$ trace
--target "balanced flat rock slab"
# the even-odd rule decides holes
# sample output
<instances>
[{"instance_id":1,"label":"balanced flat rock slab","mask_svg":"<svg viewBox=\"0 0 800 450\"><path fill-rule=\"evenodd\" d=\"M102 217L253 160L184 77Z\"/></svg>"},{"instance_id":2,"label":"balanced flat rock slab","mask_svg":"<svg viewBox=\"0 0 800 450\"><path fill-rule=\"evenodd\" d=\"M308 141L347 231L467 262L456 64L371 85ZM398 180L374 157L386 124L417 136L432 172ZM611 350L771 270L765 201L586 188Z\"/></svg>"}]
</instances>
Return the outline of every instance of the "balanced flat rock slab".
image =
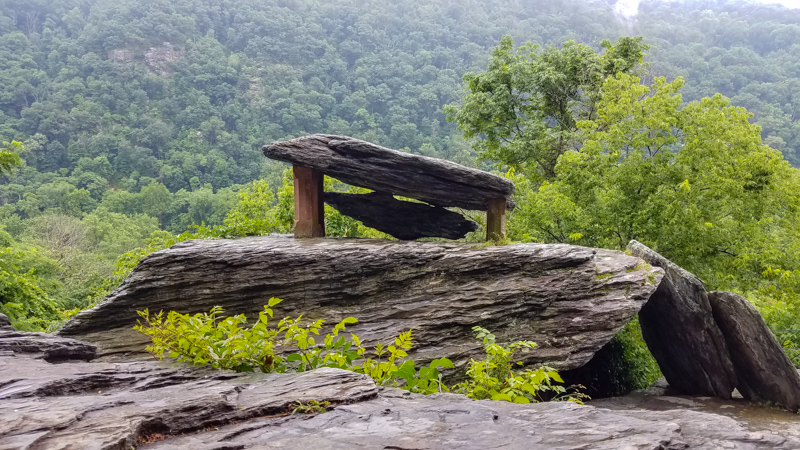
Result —
<instances>
[{"instance_id":1,"label":"balanced flat rock slab","mask_svg":"<svg viewBox=\"0 0 800 450\"><path fill-rule=\"evenodd\" d=\"M744 398L756 402L769 402L783 406L795 413L800 407L800 376L792 363L758 311L746 298L729 292L709 292L708 296L715 320L725 337L737 377L737 388Z\"/></svg>"},{"instance_id":2,"label":"balanced flat rock slab","mask_svg":"<svg viewBox=\"0 0 800 450\"><path fill-rule=\"evenodd\" d=\"M484 171L467 167L445 160L400 152L346 136L316 134L287 141L273 143L263 147L263 153L268 158L314 169L348 184L420 200L434 205L446 207L459 207L471 210L487 210L490 200L503 198L508 199L514 191L514 184L509 180Z\"/></svg>"},{"instance_id":3,"label":"balanced flat rock slab","mask_svg":"<svg viewBox=\"0 0 800 450\"><path fill-rule=\"evenodd\" d=\"M737 379L724 336L715 321L705 288L701 280L636 240L629 242L628 250L648 263L665 270L665 276L658 288L638 314L644 340L669 384L684 393L695 395L706 395L729 399L737 383Z\"/></svg>"},{"instance_id":4,"label":"balanced flat rock slab","mask_svg":"<svg viewBox=\"0 0 800 450\"><path fill-rule=\"evenodd\" d=\"M272 296L284 299L275 309L276 318L303 314L305 319L326 319L328 327L351 315L361 322L347 328L371 346L378 342L386 343L400 332L412 328L416 346L412 354L418 362L446 356L461 364L483 354L480 342L473 337L472 327L478 325L494 331L500 343L523 339L536 341L539 346L523 356L527 363L546 363L561 369L581 367L631 319L655 290L663 272L621 252L566 245L514 244L494 247L480 244L429 242L404 242L363 239L300 239L264 236L227 240L196 240L183 242L147 256L120 286L98 305L73 317L58 334L97 344L102 358L142 356L148 339L132 330L138 319L136 311L147 308L152 312L175 310L184 313L208 312L213 306L221 306L230 314L246 313L252 320Z\"/></svg>"},{"instance_id":5,"label":"balanced flat rock slab","mask_svg":"<svg viewBox=\"0 0 800 450\"><path fill-rule=\"evenodd\" d=\"M470 232L477 230L478 225L459 214L440 207L435 207L428 204L397 200L391 194L387 194L375 192L367 194L350 194L334 192L324 192L324 201L343 214L361 221L364 225L380 231L402 240L411 240L427 237L438 237L450 239L459 239L464 237Z\"/></svg>"}]
</instances>

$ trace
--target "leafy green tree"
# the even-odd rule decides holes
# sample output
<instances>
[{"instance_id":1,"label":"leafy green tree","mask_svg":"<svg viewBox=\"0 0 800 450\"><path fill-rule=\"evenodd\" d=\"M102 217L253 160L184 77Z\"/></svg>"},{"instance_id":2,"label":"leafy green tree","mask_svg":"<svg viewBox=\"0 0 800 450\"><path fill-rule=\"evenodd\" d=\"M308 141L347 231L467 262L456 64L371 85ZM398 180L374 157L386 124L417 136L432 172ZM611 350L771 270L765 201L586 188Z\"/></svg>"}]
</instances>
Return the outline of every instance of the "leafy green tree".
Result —
<instances>
[{"instance_id":1,"label":"leafy green tree","mask_svg":"<svg viewBox=\"0 0 800 450\"><path fill-rule=\"evenodd\" d=\"M601 55L590 47L571 41L566 42L559 48L551 46L541 50L537 44L529 43L512 52L514 44L511 36L504 36L493 52L486 71L479 74L469 73L464 76L466 94L463 106L447 105L448 120L455 120L468 139L484 136L473 145L483 158L497 161L532 175L539 174L548 180L555 176L555 166L559 156L577 147L576 134L578 121L596 119L603 80L610 75L632 72L641 61L648 46L640 38L621 37L616 43L606 40L600 44L606 51Z\"/></svg>"}]
</instances>

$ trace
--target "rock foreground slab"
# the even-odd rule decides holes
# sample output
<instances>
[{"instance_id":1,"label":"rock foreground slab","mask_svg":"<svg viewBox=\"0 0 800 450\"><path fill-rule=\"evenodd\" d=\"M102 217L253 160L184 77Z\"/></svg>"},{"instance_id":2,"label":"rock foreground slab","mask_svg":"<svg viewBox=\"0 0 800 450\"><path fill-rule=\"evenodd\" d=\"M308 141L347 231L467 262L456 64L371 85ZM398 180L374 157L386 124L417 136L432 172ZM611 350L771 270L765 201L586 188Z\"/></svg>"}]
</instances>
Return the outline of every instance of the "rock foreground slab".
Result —
<instances>
[{"instance_id":1,"label":"rock foreground slab","mask_svg":"<svg viewBox=\"0 0 800 450\"><path fill-rule=\"evenodd\" d=\"M633 255L641 258L650 264L665 269L665 275L658 288L640 312L639 319L644 340L669 384L687 394L706 395L729 399L737 383L737 379L724 336L715 322L705 288L701 280L637 241L631 241L627 248Z\"/></svg>"},{"instance_id":2,"label":"rock foreground slab","mask_svg":"<svg viewBox=\"0 0 800 450\"><path fill-rule=\"evenodd\" d=\"M757 402L768 402L781 405L792 411L800 410L800 376L792 363L758 311L746 298L729 292L709 292L708 296L713 312L715 320L725 337L737 377L737 388L744 398Z\"/></svg>"},{"instance_id":3,"label":"rock foreground slab","mask_svg":"<svg viewBox=\"0 0 800 450\"><path fill-rule=\"evenodd\" d=\"M263 147L263 153L268 158L314 169L348 184L386 193L418 199L437 206L451 206L474 210L487 210L490 200L503 198L508 199L514 191L514 184L509 180L484 171L467 167L445 160L400 152L346 136L317 134L287 141L277 142Z\"/></svg>"},{"instance_id":4,"label":"rock foreground slab","mask_svg":"<svg viewBox=\"0 0 800 450\"><path fill-rule=\"evenodd\" d=\"M98 346L101 356L141 354L148 340L131 329L137 319L136 310L174 310L184 313L206 312L218 304L231 314L247 313L254 318L271 296L285 299L276 309L276 317L304 315L307 319L326 319L329 326L351 315L360 321L347 329L359 335L367 345L388 341L401 331L412 329L416 344L412 357L419 362L446 356L461 364L484 353L470 329L478 324L494 332L501 343L522 339L537 341L538 347L524 356L527 363L546 363L563 370L582 366L631 319L655 290L663 272L643 264L640 259L619 252L566 245L515 244L503 246L432 242L403 242L355 239L296 239L285 237L257 237L232 240L198 240L184 242L146 257L120 287L96 307L79 313L59 333L64 336L80 338Z\"/></svg>"},{"instance_id":5,"label":"rock foreground slab","mask_svg":"<svg viewBox=\"0 0 800 450\"><path fill-rule=\"evenodd\" d=\"M473 401L455 394L413 395L393 388L380 391L368 377L331 368L296 374L243 374L189 368L157 362L100 363L76 361L52 364L21 351L0 358L0 448L17 449L190 449L200 450L223 449L306 448L503 449L616 449L621 448L644 449L726 448L731 449L800 449L800 442L792 432L755 431L728 417L686 410L652 411L617 411L568 403L517 405L505 402ZM294 402L313 400L334 402L335 410L319 415L290 415Z\"/></svg>"}]
</instances>

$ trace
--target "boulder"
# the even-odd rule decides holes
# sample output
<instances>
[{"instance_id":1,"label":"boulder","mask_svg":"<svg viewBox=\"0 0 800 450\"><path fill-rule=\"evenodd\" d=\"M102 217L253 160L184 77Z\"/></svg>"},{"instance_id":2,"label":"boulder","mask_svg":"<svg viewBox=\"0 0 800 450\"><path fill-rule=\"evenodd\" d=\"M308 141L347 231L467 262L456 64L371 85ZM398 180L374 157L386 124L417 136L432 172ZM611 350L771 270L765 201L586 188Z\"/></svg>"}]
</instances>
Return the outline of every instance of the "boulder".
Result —
<instances>
[{"instance_id":1,"label":"boulder","mask_svg":"<svg viewBox=\"0 0 800 450\"><path fill-rule=\"evenodd\" d=\"M438 237L450 239L459 239L478 228L476 223L465 218L460 214L448 210L444 208L431 206L423 203L417 203L397 200L390 194L374 192L367 194L349 194L333 192L324 192L324 201L343 214L361 221L364 225L383 232L402 240L412 240L425 237Z\"/></svg>"},{"instance_id":2,"label":"boulder","mask_svg":"<svg viewBox=\"0 0 800 450\"><path fill-rule=\"evenodd\" d=\"M762 429L770 422L761 420L757 431L747 429L753 425L720 415L674 408L665 411L617 410L559 402L522 405L499 401L473 401L461 395L441 394L422 396L391 388L381 390L367 376L335 369L320 369L302 373L270 374L241 374L152 361L119 363L75 362L52 364L22 353L0 358L0 449L37 449L52 448L102 450L139 448L155 450L192 449L335 448L476 449L498 448L597 449L640 448L678 449L693 448L774 449L800 447L798 424L783 420L774 432ZM331 411L319 414L292 414L299 402L307 404L312 400L331 403ZM31 334L29 340L43 339L40 334Z\"/></svg>"},{"instance_id":3,"label":"boulder","mask_svg":"<svg viewBox=\"0 0 800 450\"><path fill-rule=\"evenodd\" d=\"M665 275L658 288L640 311L639 316L643 337L669 384L684 393L698 395L708 395L726 399L730 398L737 381L724 336L715 322L704 285L698 278L637 241L631 241L628 246L629 251L649 264L664 269Z\"/></svg>"},{"instance_id":4,"label":"boulder","mask_svg":"<svg viewBox=\"0 0 800 450\"><path fill-rule=\"evenodd\" d=\"M420 200L438 206L446 207L450 206L473 210L487 210L491 200L508 199L514 191L514 185L511 181L484 171L467 167L445 160L401 152L349 137L317 134L287 141L273 143L263 147L263 153L268 158L314 169L348 184ZM509 209L514 208L509 199Z\"/></svg>"},{"instance_id":5,"label":"boulder","mask_svg":"<svg viewBox=\"0 0 800 450\"><path fill-rule=\"evenodd\" d=\"M546 363L562 370L582 366L632 318L657 287L663 271L642 264L641 259L620 252L567 245L515 244L494 247L481 244L350 239L302 239L268 236L226 240L196 240L183 242L146 257L119 287L98 305L74 316L58 334L78 338L98 345L102 358L142 356L147 339L130 328L137 323L137 310L174 310L184 313L208 312L213 306L220 305L230 314L245 313L254 318L271 296L285 299L276 309L276 317L304 315L306 319L325 319L329 326L351 315L360 323L347 327L369 345L388 341L402 331L412 329L416 344L413 358L422 362L445 356L460 364L483 354L480 343L473 337L472 327L479 325L494 331L501 343L527 338L540 344L523 358L527 363Z\"/></svg>"},{"instance_id":6,"label":"boulder","mask_svg":"<svg viewBox=\"0 0 800 450\"><path fill-rule=\"evenodd\" d=\"M744 297L728 292L710 292L708 296L715 320L726 340L738 381L736 387L745 399L760 402L769 402L783 406L794 412L800 408L800 376L790 360L756 308Z\"/></svg>"}]
</instances>

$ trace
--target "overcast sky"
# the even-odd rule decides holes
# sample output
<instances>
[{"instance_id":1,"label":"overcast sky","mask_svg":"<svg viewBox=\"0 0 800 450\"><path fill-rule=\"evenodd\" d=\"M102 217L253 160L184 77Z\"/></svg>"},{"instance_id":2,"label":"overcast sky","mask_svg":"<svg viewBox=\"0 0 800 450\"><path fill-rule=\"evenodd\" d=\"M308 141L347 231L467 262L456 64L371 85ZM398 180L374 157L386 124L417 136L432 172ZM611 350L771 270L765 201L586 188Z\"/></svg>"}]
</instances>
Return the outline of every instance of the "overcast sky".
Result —
<instances>
[{"instance_id":1,"label":"overcast sky","mask_svg":"<svg viewBox=\"0 0 800 450\"><path fill-rule=\"evenodd\" d=\"M615 6L616 10L624 16L630 18L636 15L640 1L641 0L618 0ZM796 8L800 9L800 0L749 0L752 1L768 4L780 4L790 8Z\"/></svg>"}]
</instances>

